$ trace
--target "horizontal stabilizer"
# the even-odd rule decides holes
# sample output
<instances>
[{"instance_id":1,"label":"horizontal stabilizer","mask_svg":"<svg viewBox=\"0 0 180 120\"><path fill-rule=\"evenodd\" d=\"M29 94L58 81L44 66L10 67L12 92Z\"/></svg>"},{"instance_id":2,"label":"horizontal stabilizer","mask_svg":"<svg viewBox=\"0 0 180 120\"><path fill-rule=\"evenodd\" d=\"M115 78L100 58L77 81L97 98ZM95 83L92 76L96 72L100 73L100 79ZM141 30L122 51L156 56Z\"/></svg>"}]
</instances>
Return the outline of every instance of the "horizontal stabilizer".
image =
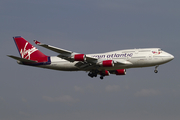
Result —
<instances>
[{"instance_id":1,"label":"horizontal stabilizer","mask_svg":"<svg viewBox=\"0 0 180 120\"><path fill-rule=\"evenodd\" d=\"M37 61L30 60L18 57L10 55L7 55L7 56L12 58L21 62L30 63L37 63Z\"/></svg>"}]
</instances>

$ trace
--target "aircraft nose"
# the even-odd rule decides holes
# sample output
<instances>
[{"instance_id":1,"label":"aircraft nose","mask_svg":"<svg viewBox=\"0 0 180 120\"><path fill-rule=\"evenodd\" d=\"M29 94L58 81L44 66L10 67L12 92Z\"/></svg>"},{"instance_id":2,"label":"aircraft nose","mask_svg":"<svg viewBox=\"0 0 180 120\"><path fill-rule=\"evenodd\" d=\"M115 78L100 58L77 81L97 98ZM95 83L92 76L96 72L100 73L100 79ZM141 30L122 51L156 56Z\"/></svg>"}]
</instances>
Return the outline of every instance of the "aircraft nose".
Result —
<instances>
[{"instance_id":1,"label":"aircraft nose","mask_svg":"<svg viewBox=\"0 0 180 120\"><path fill-rule=\"evenodd\" d=\"M174 56L170 54L170 59L173 60L174 58Z\"/></svg>"},{"instance_id":2,"label":"aircraft nose","mask_svg":"<svg viewBox=\"0 0 180 120\"><path fill-rule=\"evenodd\" d=\"M168 61L170 61L174 59L174 56L170 54L168 54Z\"/></svg>"}]
</instances>

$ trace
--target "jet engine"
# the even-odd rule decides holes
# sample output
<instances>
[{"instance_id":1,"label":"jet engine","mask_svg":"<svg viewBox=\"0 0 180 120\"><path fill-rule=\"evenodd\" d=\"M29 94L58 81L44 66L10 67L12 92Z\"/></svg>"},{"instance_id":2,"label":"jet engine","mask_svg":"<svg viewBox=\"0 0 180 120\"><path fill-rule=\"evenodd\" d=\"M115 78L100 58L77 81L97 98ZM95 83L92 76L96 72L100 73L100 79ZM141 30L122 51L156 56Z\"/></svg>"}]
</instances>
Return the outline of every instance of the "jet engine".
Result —
<instances>
[{"instance_id":1,"label":"jet engine","mask_svg":"<svg viewBox=\"0 0 180 120\"><path fill-rule=\"evenodd\" d=\"M99 63L99 65L102 65L104 67L113 67L114 65L114 61L112 60L105 60Z\"/></svg>"},{"instance_id":2,"label":"jet engine","mask_svg":"<svg viewBox=\"0 0 180 120\"><path fill-rule=\"evenodd\" d=\"M74 59L74 61L86 61L86 55L84 54L74 54L76 55L72 56L72 59Z\"/></svg>"},{"instance_id":3,"label":"jet engine","mask_svg":"<svg viewBox=\"0 0 180 120\"><path fill-rule=\"evenodd\" d=\"M116 75L126 75L126 69L117 69L115 72Z\"/></svg>"}]
</instances>

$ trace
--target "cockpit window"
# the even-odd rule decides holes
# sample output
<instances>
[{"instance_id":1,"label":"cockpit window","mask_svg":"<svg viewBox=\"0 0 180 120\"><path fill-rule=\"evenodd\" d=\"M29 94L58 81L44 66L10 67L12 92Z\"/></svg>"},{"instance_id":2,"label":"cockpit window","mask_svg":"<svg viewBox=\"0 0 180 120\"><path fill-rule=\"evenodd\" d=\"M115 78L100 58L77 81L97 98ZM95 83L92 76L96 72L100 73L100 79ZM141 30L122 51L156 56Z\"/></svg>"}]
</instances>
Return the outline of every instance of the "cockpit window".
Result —
<instances>
[{"instance_id":1,"label":"cockpit window","mask_svg":"<svg viewBox=\"0 0 180 120\"><path fill-rule=\"evenodd\" d=\"M158 49L158 51L162 51L162 49Z\"/></svg>"},{"instance_id":2,"label":"cockpit window","mask_svg":"<svg viewBox=\"0 0 180 120\"><path fill-rule=\"evenodd\" d=\"M162 49L158 48L160 49L157 49L151 52L155 55L158 55L162 53Z\"/></svg>"}]
</instances>

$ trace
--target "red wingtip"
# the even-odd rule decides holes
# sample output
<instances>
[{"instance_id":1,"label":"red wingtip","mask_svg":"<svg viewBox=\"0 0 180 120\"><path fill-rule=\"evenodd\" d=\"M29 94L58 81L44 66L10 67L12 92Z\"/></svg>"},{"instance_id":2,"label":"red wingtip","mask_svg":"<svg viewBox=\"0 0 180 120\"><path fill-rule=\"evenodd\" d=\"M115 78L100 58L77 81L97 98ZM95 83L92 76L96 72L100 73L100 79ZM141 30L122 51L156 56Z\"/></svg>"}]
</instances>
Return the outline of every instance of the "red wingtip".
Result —
<instances>
[{"instance_id":1,"label":"red wingtip","mask_svg":"<svg viewBox=\"0 0 180 120\"><path fill-rule=\"evenodd\" d=\"M34 40L34 43L38 45L39 45L41 44L42 43L36 40Z\"/></svg>"}]
</instances>

